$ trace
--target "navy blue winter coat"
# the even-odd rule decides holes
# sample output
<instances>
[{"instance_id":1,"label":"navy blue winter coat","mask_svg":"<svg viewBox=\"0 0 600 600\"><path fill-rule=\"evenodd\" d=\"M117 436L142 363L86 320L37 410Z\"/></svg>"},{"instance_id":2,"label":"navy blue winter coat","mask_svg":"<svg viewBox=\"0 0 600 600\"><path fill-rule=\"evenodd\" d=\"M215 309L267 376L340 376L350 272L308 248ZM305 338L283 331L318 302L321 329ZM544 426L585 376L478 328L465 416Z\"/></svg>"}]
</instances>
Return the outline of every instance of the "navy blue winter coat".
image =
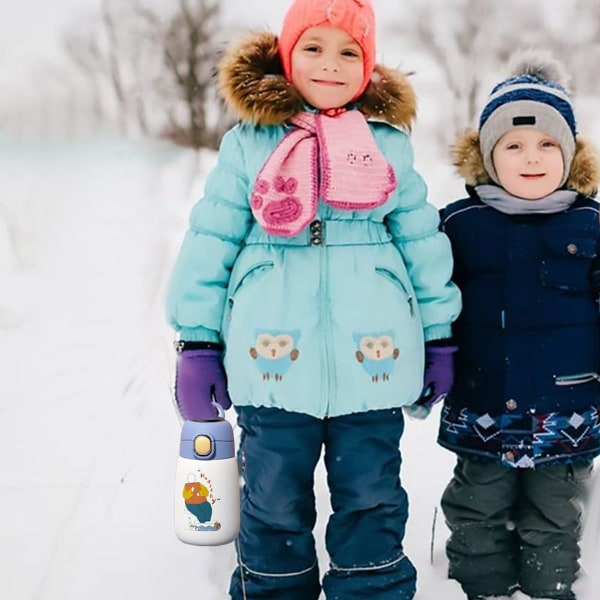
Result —
<instances>
[{"instance_id":1,"label":"navy blue winter coat","mask_svg":"<svg viewBox=\"0 0 600 600\"><path fill-rule=\"evenodd\" d=\"M580 195L568 210L554 214L507 215L481 202L474 188L468 188L470 197L453 203L441 211L443 229L451 240L455 263L454 280L463 293L463 310L452 331L459 347L455 364L455 384L443 407L438 443L458 454L500 461L507 465L521 467L591 460L600 453L600 319L597 295L590 284L590 271L600 248L599 203Z\"/></svg>"}]
</instances>

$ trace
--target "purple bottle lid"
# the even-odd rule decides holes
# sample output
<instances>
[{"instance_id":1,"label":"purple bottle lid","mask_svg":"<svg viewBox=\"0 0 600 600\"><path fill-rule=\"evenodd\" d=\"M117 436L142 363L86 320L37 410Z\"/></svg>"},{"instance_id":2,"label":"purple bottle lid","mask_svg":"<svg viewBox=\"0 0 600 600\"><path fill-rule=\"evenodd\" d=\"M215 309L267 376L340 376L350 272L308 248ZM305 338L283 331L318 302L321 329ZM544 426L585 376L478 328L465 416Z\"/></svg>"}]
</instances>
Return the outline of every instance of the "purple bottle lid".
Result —
<instances>
[{"instance_id":1,"label":"purple bottle lid","mask_svg":"<svg viewBox=\"0 0 600 600\"><path fill-rule=\"evenodd\" d=\"M215 460L231 458L235 455L233 430L231 424L223 417L224 413L221 408L221 415L219 419L207 421L184 421L181 432L179 455L184 458L199 460Z\"/></svg>"}]
</instances>

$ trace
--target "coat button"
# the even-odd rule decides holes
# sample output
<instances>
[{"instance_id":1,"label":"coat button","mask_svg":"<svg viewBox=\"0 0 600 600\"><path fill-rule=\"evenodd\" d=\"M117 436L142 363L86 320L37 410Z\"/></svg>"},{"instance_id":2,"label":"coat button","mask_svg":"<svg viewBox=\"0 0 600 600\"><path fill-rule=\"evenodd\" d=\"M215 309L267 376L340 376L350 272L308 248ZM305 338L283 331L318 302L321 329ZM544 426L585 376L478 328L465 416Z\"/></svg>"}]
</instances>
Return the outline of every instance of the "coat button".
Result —
<instances>
[{"instance_id":1,"label":"coat button","mask_svg":"<svg viewBox=\"0 0 600 600\"><path fill-rule=\"evenodd\" d=\"M574 255L576 255L578 251L578 249L577 245L573 243L569 243L567 246L567 250L569 254Z\"/></svg>"},{"instance_id":2,"label":"coat button","mask_svg":"<svg viewBox=\"0 0 600 600\"><path fill-rule=\"evenodd\" d=\"M310 225L310 234L311 236L310 241L311 245L323 245L323 229L321 221L315 219Z\"/></svg>"},{"instance_id":3,"label":"coat button","mask_svg":"<svg viewBox=\"0 0 600 600\"><path fill-rule=\"evenodd\" d=\"M512 399L507 400L506 402L506 406L508 410L512 410L511 411L516 409L518 405L516 401L517 400L510 398Z\"/></svg>"}]
</instances>

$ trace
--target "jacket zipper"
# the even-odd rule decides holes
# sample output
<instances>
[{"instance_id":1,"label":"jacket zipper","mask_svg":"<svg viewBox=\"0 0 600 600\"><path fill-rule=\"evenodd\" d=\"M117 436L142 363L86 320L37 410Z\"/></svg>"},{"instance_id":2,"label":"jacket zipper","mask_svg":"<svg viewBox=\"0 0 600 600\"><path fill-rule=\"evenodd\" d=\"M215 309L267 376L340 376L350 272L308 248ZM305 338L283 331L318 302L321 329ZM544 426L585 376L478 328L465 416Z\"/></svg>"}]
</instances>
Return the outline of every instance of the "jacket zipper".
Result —
<instances>
[{"instance_id":1,"label":"jacket zipper","mask_svg":"<svg viewBox=\"0 0 600 600\"><path fill-rule=\"evenodd\" d=\"M310 224L311 241L311 245L318 247L320 264L319 271L319 288L326 292L319 294L320 309L319 312L322 329L323 367L323 377L322 388L325 392L324 397L324 415L327 416L330 412L331 404L335 387L334 382L334 369L331 360L331 354L330 350L331 342L331 321L329 311L329 269L327 248L324 238L325 237L324 224L319 219Z\"/></svg>"}]
</instances>

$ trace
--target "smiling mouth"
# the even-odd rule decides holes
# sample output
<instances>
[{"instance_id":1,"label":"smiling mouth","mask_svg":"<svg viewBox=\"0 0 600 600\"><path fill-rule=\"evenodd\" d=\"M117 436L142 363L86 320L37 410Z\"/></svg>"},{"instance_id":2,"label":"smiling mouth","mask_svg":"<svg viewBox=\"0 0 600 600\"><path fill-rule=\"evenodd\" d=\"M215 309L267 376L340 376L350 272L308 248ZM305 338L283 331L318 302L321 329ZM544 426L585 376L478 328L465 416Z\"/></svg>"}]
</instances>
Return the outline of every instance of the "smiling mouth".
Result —
<instances>
[{"instance_id":1,"label":"smiling mouth","mask_svg":"<svg viewBox=\"0 0 600 600\"><path fill-rule=\"evenodd\" d=\"M319 85L335 87L345 85L343 82L328 80L312 79L313 83L315 83Z\"/></svg>"}]
</instances>

